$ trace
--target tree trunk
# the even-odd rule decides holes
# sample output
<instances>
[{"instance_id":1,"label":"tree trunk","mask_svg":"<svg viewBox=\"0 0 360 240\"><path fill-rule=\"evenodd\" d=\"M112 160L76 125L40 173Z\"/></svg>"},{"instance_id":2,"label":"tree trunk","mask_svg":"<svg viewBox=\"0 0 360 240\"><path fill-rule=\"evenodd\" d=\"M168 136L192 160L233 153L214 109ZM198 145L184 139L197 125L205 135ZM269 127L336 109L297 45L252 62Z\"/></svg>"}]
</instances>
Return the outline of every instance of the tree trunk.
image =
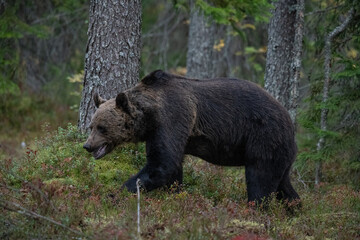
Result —
<instances>
[{"instance_id":1,"label":"tree trunk","mask_svg":"<svg viewBox=\"0 0 360 240\"><path fill-rule=\"evenodd\" d=\"M328 109L326 106L328 99L329 87L331 72L331 43L334 37L346 29L347 26L353 18L354 10L352 7L349 11L345 20L331 32L327 35L325 39L324 54L324 77L323 94L321 114L321 118L320 123L321 131L323 132L327 131L327 121ZM321 182L322 172L322 161L318 161L316 164L315 175L315 184L317 185ZM323 134L319 139L317 146L317 151L321 151L324 145L325 141Z\"/></svg>"},{"instance_id":2,"label":"tree trunk","mask_svg":"<svg viewBox=\"0 0 360 240\"><path fill-rule=\"evenodd\" d=\"M87 131L87 128L95 109L92 99L93 94L97 92L104 98L108 99L114 97L120 92L133 86L138 82L139 75L140 53L141 21L141 0L133 0L129 1L125 0L118 1L102 0L104 1L91 0L90 4L89 15L88 40L85 58L85 67L84 86L80 105L78 126L81 131Z\"/></svg>"},{"instance_id":3,"label":"tree trunk","mask_svg":"<svg viewBox=\"0 0 360 240\"><path fill-rule=\"evenodd\" d=\"M304 21L304 0L279 0L274 2L275 9L273 11L273 15L270 21L268 32L268 43L267 58L265 74L265 89L279 101L288 111L294 124L296 123L296 112L299 94L298 87L300 74L302 45Z\"/></svg>"},{"instance_id":4,"label":"tree trunk","mask_svg":"<svg viewBox=\"0 0 360 240\"><path fill-rule=\"evenodd\" d=\"M202 79L211 78L219 76L225 76L226 72L224 67L226 62L224 58L224 42L226 31L226 27L215 23L215 22L208 17L206 17L196 5L194 1L190 1L190 21L188 43L187 60L186 64L187 68L187 76L189 77Z\"/></svg>"}]
</instances>

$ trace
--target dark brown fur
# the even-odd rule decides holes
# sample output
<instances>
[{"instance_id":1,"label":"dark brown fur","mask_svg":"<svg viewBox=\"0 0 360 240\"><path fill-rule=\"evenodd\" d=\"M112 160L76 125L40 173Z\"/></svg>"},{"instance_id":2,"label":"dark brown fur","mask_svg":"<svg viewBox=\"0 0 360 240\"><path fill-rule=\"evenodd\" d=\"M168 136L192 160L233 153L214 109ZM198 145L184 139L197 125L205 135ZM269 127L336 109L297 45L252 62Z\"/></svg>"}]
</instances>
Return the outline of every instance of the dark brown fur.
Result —
<instances>
[{"instance_id":1,"label":"dark brown fur","mask_svg":"<svg viewBox=\"0 0 360 240\"><path fill-rule=\"evenodd\" d=\"M112 150L117 145L124 142L146 141L147 164L137 175L129 179L124 185L129 191L136 192L136 179L139 177L145 189L149 191L162 186L170 185L176 181L182 184L182 163L184 154L190 154L201 158L211 163L226 166L245 166L248 195L248 201L260 201L274 192L279 192L279 198L291 200L300 198L290 183L289 172L292 164L295 159L297 149L294 138L294 128L288 113L277 101L261 88L255 84L244 80L219 78L210 80L202 80L190 79L166 73L159 70L148 75L136 86L118 95L116 99L111 99L105 102L95 95L95 102L99 107L94 116L90 126L92 130L88 140L84 146L88 151L93 152L95 157L101 157ZM100 151L101 146L106 146L104 151Z\"/></svg>"}]
</instances>

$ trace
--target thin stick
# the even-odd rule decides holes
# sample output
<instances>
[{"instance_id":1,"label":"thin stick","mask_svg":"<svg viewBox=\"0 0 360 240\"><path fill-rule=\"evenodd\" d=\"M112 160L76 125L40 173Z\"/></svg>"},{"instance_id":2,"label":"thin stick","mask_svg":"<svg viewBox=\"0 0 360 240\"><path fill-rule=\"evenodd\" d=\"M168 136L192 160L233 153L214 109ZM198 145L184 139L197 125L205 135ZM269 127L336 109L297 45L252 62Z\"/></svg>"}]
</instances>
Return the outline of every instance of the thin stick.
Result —
<instances>
[{"instance_id":1,"label":"thin stick","mask_svg":"<svg viewBox=\"0 0 360 240\"><path fill-rule=\"evenodd\" d=\"M137 197L138 195L137 201L138 199L137 204L137 230L138 236L140 239L140 232L141 234L140 227L140 185L141 183L139 177L136 182L137 192Z\"/></svg>"}]
</instances>

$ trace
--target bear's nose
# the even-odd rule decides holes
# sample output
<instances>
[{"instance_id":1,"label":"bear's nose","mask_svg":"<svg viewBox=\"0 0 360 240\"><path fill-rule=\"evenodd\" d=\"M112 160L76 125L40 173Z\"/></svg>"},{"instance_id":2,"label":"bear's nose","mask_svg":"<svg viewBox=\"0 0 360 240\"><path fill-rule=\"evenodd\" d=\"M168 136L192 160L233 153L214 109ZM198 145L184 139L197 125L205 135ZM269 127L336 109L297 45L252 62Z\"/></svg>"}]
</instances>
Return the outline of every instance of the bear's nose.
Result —
<instances>
[{"instance_id":1,"label":"bear's nose","mask_svg":"<svg viewBox=\"0 0 360 240\"><path fill-rule=\"evenodd\" d=\"M87 150L89 152L91 152L91 148L90 144L87 143L83 145L83 148Z\"/></svg>"}]
</instances>

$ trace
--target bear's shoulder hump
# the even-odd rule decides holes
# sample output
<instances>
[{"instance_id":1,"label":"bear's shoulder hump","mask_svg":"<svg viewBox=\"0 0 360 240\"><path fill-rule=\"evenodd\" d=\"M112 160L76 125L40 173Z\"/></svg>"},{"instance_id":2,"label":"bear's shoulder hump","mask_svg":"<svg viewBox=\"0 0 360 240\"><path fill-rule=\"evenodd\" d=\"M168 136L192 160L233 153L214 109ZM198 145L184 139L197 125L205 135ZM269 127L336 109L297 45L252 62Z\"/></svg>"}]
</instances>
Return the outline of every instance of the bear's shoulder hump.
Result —
<instances>
[{"instance_id":1,"label":"bear's shoulder hump","mask_svg":"<svg viewBox=\"0 0 360 240\"><path fill-rule=\"evenodd\" d=\"M172 75L165 72L161 70L156 70L144 77L141 81L143 84L147 85L151 85L157 83L163 83L168 81L171 80L172 76Z\"/></svg>"}]
</instances>

